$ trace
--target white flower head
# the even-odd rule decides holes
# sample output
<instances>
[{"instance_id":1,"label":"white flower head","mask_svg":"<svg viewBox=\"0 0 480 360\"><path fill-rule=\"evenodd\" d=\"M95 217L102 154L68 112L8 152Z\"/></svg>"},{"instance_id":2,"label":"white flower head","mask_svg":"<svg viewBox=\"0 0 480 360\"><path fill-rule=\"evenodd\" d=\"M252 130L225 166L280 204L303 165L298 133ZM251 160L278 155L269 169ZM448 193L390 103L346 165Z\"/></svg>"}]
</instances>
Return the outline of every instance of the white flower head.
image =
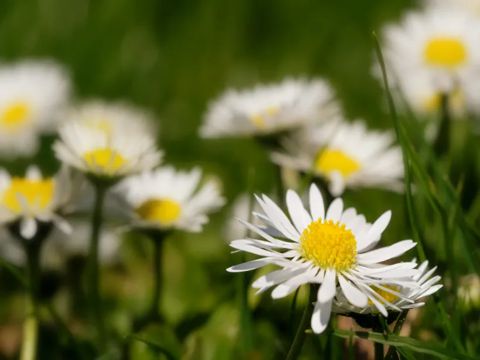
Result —
<instances>
[{"instance_id":1,"label":"white flower head","mask_svg":"<svg viewBox=\"0 0 480 360\"><path fill-rule=\"evenodd\" d=\"M33 238L36 234L38 225L37 221L46 222L52 222L66 232L70 232L70 227L62 218L59 214L63 208L68 202L71 191L71 185L68 171L64 168L54 177L43 177L38 168L32 166L27 169L25 177L20 177L12 176L4 170L0 171L0 223L5 224L11 223L19 221L19 226L21 236L27 239Z\"/></svg>"},{"instance_id":2,"label":"white flower head","mask_svg":"<svg viewBox=\"0 0 480 360\"><path fill-rule=\"evenodd\" d=\"M332 121L297 133L284 142L285 151L281 153L272 153L272 160L280 165L313 174L328 180L330 193L337 197L347 188L370 187L380 187L395 190L401 189L403 174L403 162L400 148L393 145L394 139L393 134L387 132L368 130L362 120L351 123L340 121Z\"/></svg>"},{"instance_id":3,"label":"white flower head","mask_svg":"<svg viewBox=\"0 0 480 360\"><path fill-rule=\"evenodd\" d=\"M125 179L118 187L119 193L123 195L131 211L132 226L162 230L177 229L193 232L199 232L208 220L207 214L217 209L224 204L224 200L221 196L217 181L210 180L201 183L202 173L198 168L190 171L178 171L171 167L163 167L158 169Z\"/></svg>"},{"instance_id":4,"label":"white flower head","mask_svg":"<svg viewBox=\"0 0 480 360\"><path fill-rule=\"evenodd\" d=\"M432 276L436 270L435 267L427 271L428 261L424 261L418 268L415 260L405 264L406 268L417 271L411 277L412 283L403 285L395 284L380 284L372 285L371 288L386 300L392 304L398 309L403 310L421 307L425 304L424 299L441 289L443 285L438 283L441 279L440 275ZM362 308L351 305L344 296L338 296L334 305L336 312L354 312L363 314L374 313L379 312L372 302L369 302L367 306Z\"/></svg>"},{"instance_id":5,"label":"white flower head","mask_svg":"<svg viewBox=\"0 0 480 360\"><path fill-rule=\"evenodd\" d=\"M286 201L289 217L271 200L265 196L256 198L265 213L259 215L268 228L264 229L244 221L245 226L263 239L250 238L231 241L230 245L235 249L258 255L258 259L231 267L227 271L234 272L249 271L271 264L278 265L279 269L257 279L252 286L261 292L273 287L272 298L281 298L290 294L303 284L320 284L311 321L312 330L316 333L322 333L328 325L334 299L341 292L352 305L362 308L367 306L370 300L383 316L388 316L387 309L399 310L396 306L388 301L373 289L374 285L390 284L403 286L412 283L411 277L417 273L408 262L386 265L382 262L398 257L416 245L412 240L404 240L383 248L375 248L391 218L391 212L387 211L371 224L353 208L344 209L342 199L336 198L326 210L320 191L312 184L309 195L310 210L305 209L298 194L291 190L287 192Z\"/></svg>"},{"instance_id":6,"label":"white flower head","mask_svg":"<svg viewBox=\"0 0 480 360\"><path fill-rule=\"evenodd\" d=\"M301 127L306 124L330 117L340 112L331 88L325 81L317 79L310 80L302 79L287 79L278 84L259 85L251 89L243 90L228 90L210 104L202 126L200 132L203 137L242 136L264 135L273 134Z\"/></svg>"},{"instance_id":7,"label":"white flower head","mask_svg":"<svg viewBox=\"0 0 480 360\"><path fill-rule=\"evenodd\" d=\"M34 154L39 148L39 135L54 131L59 118L59 114L64 110L70 94L70 83L69 78L64 69L53 62L28 60L11 65L5 64L0 64L0 154L12 156L18 155L27 156Z\"/></svg>"},{"instance_id":8,"label":"white flower head","mask_svg":"<svg viewBox=\"0 0 480 360\"><path fill-rule=\"evenodd\" d=\"M120 104L108 104L100 102L90 102L72 110L67 117L67 121L62 125L59 131L60 139L54 145L56 156L65 163L78 169L83 172L99 177L116 178L137 173L148 170L156 166L161 161L161 153L156 148L154 135L155 133L148 115L134 108Z\"/></svg>"},{"instance_id":9,"label":"white flower head","mask_svg":"<svg viewBox=\"0 0 480 360\"><path fill-rule=\"evenodd\" d=\"M477 45L480 41L480 23L476 17L461 8L440 5L430 7L423 11L413 11L408 13L399 24L388 26L383 33L383 47L387 68L394 76L393 82L397 81L404 92L408 91L406 83L415 76L425 76L430 85L439 93L449 93L459 88L463 89L465 83L471 81L472 74L478 74L480 70L480 49Z\"/></svg>"}]
</instances>

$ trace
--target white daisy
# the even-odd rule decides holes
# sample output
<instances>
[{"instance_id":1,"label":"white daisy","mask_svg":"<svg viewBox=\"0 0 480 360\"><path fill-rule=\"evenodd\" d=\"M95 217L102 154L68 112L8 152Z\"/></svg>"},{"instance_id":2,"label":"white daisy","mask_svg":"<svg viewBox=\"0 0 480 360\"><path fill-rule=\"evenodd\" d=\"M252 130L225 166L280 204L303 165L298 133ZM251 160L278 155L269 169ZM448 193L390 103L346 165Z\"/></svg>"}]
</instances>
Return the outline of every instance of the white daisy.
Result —
<instances>
[{"instance_id":1,"label":"white daisy","mask_svg":"<svg viewBox=\"0 0 480 360\"><path fill-rule=\"evenodd\" d=\"M268 85L258 85L252 89L242 90L228 90L217 99L210 104L202 126L200 132L203 137L265 135L282 132L300 127L305 124L327 118L340 112L331 88L324 80L287 79L278 84Z\"/></svg>"},{"instance_id":2,"label":"white daisy","mask_svg":"<svg viewBox=\"0 0 480 360\"><path fill-rule=\"evenodd\" d=\"M135 109L119 104L107 104L99 102L91 102L71 111L67 117L68 121L62 125L59 131L60 139L54 145L55 154L61 161L82 171L99 177L116 178L151 169L161 161L161 154L156 148L154 136L155 132L151 125L149 116Z\"/></svg>"},{"instance_id":3,"label":"white daisy","mask_svg":"<svg viewBox=\"0 0 480 360\"><path fill-rule=\"evenodd\" d=\"M480 16L480 0L425 0L426 6L444 6L446 5L463 9L470 12L476 16Z\"/></svg>"},{"instance_id":4,"label":"white daisy","mask_svg":"<svg viewBox=\"0 0 480 360\"><path fill-rule=\"evenodd\" d=\"M390 132L385 132L368 130L363 122L357 121L350 123L339 121L324 124L298 133L288 139L284 143L285 153L272 153L272 160L280 165L309 173L325 178L329 183L329 191L335 196L341 194L345 188L368 187L380 187L397 190L401 188L403 173L403 165L401 149L393 145L394 137Z\"/></svg>"},{"instance_id":5,"label":"white daisy","mask_svg":"<svg viewBox=\"0 0 480 360\"><path fill-rule=\"evenodd\" d=\"M401 87L405 82L402 78L410 79L424 72L426 77L438 93L449 93L463 87L464 83L471 81L472 74L478 74L480 70L480 49L477 45L480 41L480 21L468 12L456 7L446 6L433 6L424 11L416 11L408 13L398 25L392 25L386 28L383 34L383 47L387 68L394 74L394 81L398 82ZM405 92L409 89L401 89Z\"/></svg>"},{"instance_id":6,"label":"white daisy","mask_svg":"<svg viewBox=\"0 0 480 360\"><path fill-rule=\"evenodd\" d=\"M386 282L382 284L373 285L370 287L382 297L397 308L401 310L416 308L424 305L423 300L428 296L432 295L444 286L437 283L442 279L438 275L431 277L437 268L435 267L427 271L428 261L424 261L419 267L415 269L416 273L411 278L412 284L399 285ZM379 312L372 302L369 302L367 306L362 308L351 305L344 296L338 296L334 305L336 312L354 312L363 314L374 313ZM412 267L416 267L417 263L413 261L409 263Z\"/></svg>"},{"instance_id":7,"label":"white daisy","mask_svg":"<svg viewBox=\"0 0 480 360\"><path fill-rule=\"evenodd\" d=\"M59 227L66 232L70 231L69 225L63 220L59 214L62 208L67 204L71 190L71 186L68 172L64 168L54 177L43 177L38 168L31 166L28 169L25 177L13 177L7 172L3 170L0 171L0 223L5 225L14 223L19 221L19 225L20 235L27 239L33 238L37 232L38 222L53 222Z\"/></svg>"},{"instance_id":8,"label":"white daisy","mask_svg":"<svg viewBox=\"0 0 480 360\"><path fill-rule=\"evenodd\" d=\"M230 244L233 248L260 256L258 259L231 267L227 271L234 272L250 271L271 264L278 265L279 269L257 279L252 286L261 292L274 286L272 293L273 298L285 297L304 284L320 284L311 321L312 330L316 333L322 333L327 326L339 284L341 291L351 304L363 308L371 301L384 316L388 315L387 308L399 309L384 298L372 287L386 283L403 286L413 282L404 278L416 274L410 263L383 264L383 262L399 256L416 245L412 240L405 240L386 247L374 249L391 218L391 212L387 211L372 224L368 223L363 215L357 213L354 208L343 209L343 201L339 198L335 199L326 210L320 192L316 186L312 185L309 192L310 211L305 209L299 196L292 189L287 192L286 201L289 217L267 196L256 198L265 213L257 215L270 227L282 236L271 236L270 232L247 222L242 222L249 229L263 238L234 240Z\"/></svg>"},{"instance_id":9,"label":"white daisy","mask_svg":"<svg viewBox=\"0 0 480 360\"><path fill-rule=\"evenodd\" d=\"M133 226L165 230L174 228L194 232L200 231L203 225L208 222L207 214L223 205L224 201L220 194L217 182L212 180L206 181L201 184L202 174L198 168L190 171L177 171L171 167L162 167L151 172L147 172L128 178L119 184L118 191L125 199L131 210L130 216L132 220Z\"/></svg>"},{"instance_id":10,"label":"white daisy","mask_svg":"<svg viewBox=\"0 0 480 360\"><path fill-rule=\"evenodd\" d=\"M0 154L5 155L21 155L26 156L34 154L39 148L39 135L45 133L54 131L60 112L63 111L70 94L70 86L69 79L63 68L52 62L25 61L11 65L4 64L0 66Z\"/></svg>"}]
</instances>

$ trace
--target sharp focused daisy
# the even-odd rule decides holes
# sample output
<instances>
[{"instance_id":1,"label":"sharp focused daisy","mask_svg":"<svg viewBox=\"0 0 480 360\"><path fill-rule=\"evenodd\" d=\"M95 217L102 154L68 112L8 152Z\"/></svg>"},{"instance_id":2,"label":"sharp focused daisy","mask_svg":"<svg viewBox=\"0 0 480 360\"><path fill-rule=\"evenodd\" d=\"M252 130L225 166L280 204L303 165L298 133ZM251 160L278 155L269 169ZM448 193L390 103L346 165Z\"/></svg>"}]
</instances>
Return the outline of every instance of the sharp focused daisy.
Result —
<instances>
[{"instance_id":1,"label":"sharp focused daisy","mask_svg":"<svg viewBox=\"0 0 480 360\"><path fill-rule=\"evenodd\" d=\"M272 160L278 164L325 178L329 183L329 190L335 196L341 194L346 187L382 187L392 189L401 189L401 182L403 175L403 162L400 148L392 145L394 138L392 133L368 130L363 122L359 121L352 123L337 121L317 126L307 131L301 131L284 142L285 152L272 154Z\"/></svg>"},{"instance_id":2,"label":"sharp focused daisy","mask_svg":"<svg viewBox=\"0 0 480 360\"><path fill-rule=\"evenodd\" d=\"M59 131L60 140L55 143L54 147L57 157L64 162L82 171L99 177L114 178L132 174L151 169L158 164L161 158L161 154L156 148L153 130L148 116L138 110L119 104L106 104L98 102L92 102L79 107L71 112L66 123L62 125Z\"/></svg>"},{"instance_id":3,"label":"sharp focused daisy","mask_svg":"<svg viewBox=\"0 0 480 360\"><path fill-rule=\"evenodd\" d=\"M128 178L119 185L119 190L124 196L131 209L131 216L134 226L164 230L175 228L193 232L201 231L202 227L208 220L207 214L223 205L224 201L219 192L217 182L212 180L201 183L202 175L200 170L196 169L187 172L177 171L171 167L165 167Z\"/></svg>"},{"instance_id":4,"label":"sharp focused daisy","mask_svg":"<svg viewBox=\"0 0 480 360\"><path fill-rule=\"evenodd\" d=\"M69 96L70 88L69 78L63 69L52 62L44 62L26 61L11 65L0 65L0 154L5 155L21 155L25 156L34 154L37 150L39 145L39 134L53 131L58 120L59 113L63 111Z\"/></svg>"},{"instance_id":5,"label":"sharp focused daisy","mask_svg":"<svg viewBox=\"0 0 480 360\"><path fill-rule=\"evenodd\" d=\"M327 83L321 80L288 79L278 84L268 85L260 85L252 89L242 90L228 90L217 99L211 103L205 117L203 126L200 131L202 136L207 137L264 135L282 132L335 115L340 111L334 99L333 91Z\"/></svg>"},{"instance_id":6,"label":"sharp focused daisy","mask_svg":"<svg viewBox=\"0 0 480 360\"><path fill-rule=\"evenodd\" d=\"M424 261L417 269L417 262L413 261L406 264L409 270L413 268L417 272L411 277L412 283L400 285L388 283L372 285L371 288L390 303L389 308L395 311L420 307L426 304L422 301L428 296L431 295L441 289L443 285L437 283L442 279L438 275L431 277L437 268L435 267L427 271L428 261ZM365 314L379 311L371 301L366 307L360 307L352 306L344 296L338 296L334 306L337 312L355 312ZM406 278L409 274L405 274Z\"/></svg>"},{"instance_id":7,"label":"sharp focused daisy","mask_svg":"<svg viewBox=\"0 0 480 360\"><path fill-rule=\"evenodd\" d=\"M398 25L391 25L385 29L383 46L387 67L394 75L395 80L402 84L402 77L411 78L425 72L425 76L438 93L448 93L455 91L458 87L462 88L464 82L471 81L471 74L478 74L480 67L480 50L477 45L480 41L480 21L468 12L456 7L439 5L430 7L425 11L408 13Z\"/></svg>"},{"instance_id":8,"label":"sharp focused daisy","mask_svg":"<svg viewBox=\"0 0 480 360\"><path fill-rule=\"evenodd\" d=\"M33 238L37 232L38 222L53 222L59 227L68 233L70 229L67 223L63 220L59 214L62 208L68 201L71 190L67 172L62 169L56 177L43 177L37 168L32 166L28 169L25 177L13 177L5 171L0 171L0 222L4 224L10 224L19 221L19 227L21 236L27 239Z\"/></svg>"},{"instance_id":9,"label":"sharp focused daisy","mask_svg":"<svg viewBox=\"0 0 480 360\"><path fill-rule=\"evenodd\" d=\"M383 262L398 257L416 245L412 240L404 240L389 246L375 249L391 217L391 212L387 211L371 224L353 208L344 209L342 199L336 198L326 210L320 191L312 184L309 195L310 210L305 209L299 196L292 190L287 192L286 201L289 217L271 200L265 196L257 199L264 212L258 215L267 226L282 236L273 237L272 232L244 221L245 226L262 238L234 240L230 244L233 248L260 256L260 258L228 268L229 272L237 272L253 270L269 264L278 265L279 269L257 279L252 286L262 291L273 287L272 298L285 297L304 284L320 284L311 321L312 330L316 333L323 333L328 324L334 299L340 291L352 305L363 308L370 302L384 315L388 316L386 307L395 307L375 289L386 283L397 286L412 285L412 280L408 277L416 274L410 263L383 264Z\"/></svg>"}]
</instances>

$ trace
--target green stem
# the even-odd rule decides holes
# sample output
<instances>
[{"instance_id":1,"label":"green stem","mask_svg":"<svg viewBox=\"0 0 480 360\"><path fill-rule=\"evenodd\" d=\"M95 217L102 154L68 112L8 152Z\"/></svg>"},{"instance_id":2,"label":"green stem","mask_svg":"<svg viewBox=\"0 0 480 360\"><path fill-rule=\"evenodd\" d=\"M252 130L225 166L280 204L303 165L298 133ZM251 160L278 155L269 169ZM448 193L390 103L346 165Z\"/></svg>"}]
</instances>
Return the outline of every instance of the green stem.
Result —
<instances>
[{"instance_id":1,"label":"green stem","mask_svg":"<svg viewBox=\"0 0 480 360\"><path fill-rule=\"evenodd\" d=\"M377 360L383 360L384 358L384 344L378 342L374 342L374 359ZM384 330L379 318L377 318L377 324L373 327L373 331L379 333L384 334Z\"/></svg>"},{"instance_id":2,"label":"green stem","mask_svg":"<svg viewBox=\"0 0 480 360\"><path fill-rule=\"evenodd\" d=\"M440 96L440 124L438 130L436 139L434 143L434 149L436 154L440 156L448 152L450 145L450 139L451 117L449 105L449 95L443 92Z\"/></svg>"},{"instance_id":3,"label":"green stem","mask_svg":"<svg viewBox=\"0 0 480 360\"><path fill-rule=\"evenodd\" d=\"M159 307L161 294L162 284L162 262L163 246L164 234L151 236L152 242L154 247L153 260L154 289L153 290L150 311L149 313L152 320L161 320L161 315Z\"/></svg>"},{"instance_id":4,"label":"green stem","mask_svg":"<svg viewBox=\"0 0 480 360\"><path fill-rule=\"evenodd\" d=\"M305 331L307 328L313 312L313 303L315 300L316 290L314 285L310 285L309 292L309 299L302 316L301 320L299 324L294 338L287 355L286 360L292 360L297 359L301 352L306 335Z\"/></svg>"},{"instance_id":5,"label":"green stem","mask_svg":"<svg viewBox=\"0 0 480 360\"><path fill-rule=\"evenodd\" d=\"M106 333L103 318L103 313L101 305L100 290L99 257L99 243L101 227L103 219L103 205L107 188L99 184L94 183L95 193L94 206L91 219L91 231L89 255L88 263L89 267L89 275L88 279L90 300L90 307L92 320L97 334L98 343L100 348L105 348Z\"/></svg>"},{"instance_id":6,"label":"green stem","mask_svg":"<svg viewBox=\"0 0 480 360\"><path fill-rule=\"evenodd\" d=\"M20 358L22 360L35 360L38 340L38 298L39 276L39 262L41 243L41 239L32 239L28 240L22 240L25 248L27 260L28 296L27 303L27 314L23 328L23 340Z\"/></svg>"}]
</instances>

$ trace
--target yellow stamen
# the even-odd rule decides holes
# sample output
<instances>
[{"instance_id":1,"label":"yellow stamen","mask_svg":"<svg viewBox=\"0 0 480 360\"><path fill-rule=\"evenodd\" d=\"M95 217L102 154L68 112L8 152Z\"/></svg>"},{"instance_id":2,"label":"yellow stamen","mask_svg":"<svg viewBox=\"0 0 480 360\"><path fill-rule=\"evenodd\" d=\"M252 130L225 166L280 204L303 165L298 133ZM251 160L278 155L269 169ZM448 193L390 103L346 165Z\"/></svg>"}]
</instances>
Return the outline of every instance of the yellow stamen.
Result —
<instances>
[{"instance_id":1,"label":"yellow stamen","mask_svg":"<svg viewBox=\"0 0 480 360\"><path fill-rule=\"evenodd\" d=\"M359 170L360 166L359 162L354 159L340 150L325 149L320 151L316 158L314 165L314 169L318 172L323 174L327 174L336 171L340 173L344 177L348 177Z\"/></svg>"},{"instance_id":2,"label":"yellow stamen","mask_svg":"<svg viewBox=\"0 0 480 360\"><path fill-rule=\"evenodd\" d=\"M344 271L350 269L355 264L357 252L356 249L356 239L352 232L342 224L330 220L324 221L319 219L311 223L303 232L300 239L300 249L302 256L306 259L311 261L316 265L324 269L334 269L337 271Z\"/></svg>"},{"instance_id":3,"label":"yellow stamen","mask_svg":"<svg viewBox=\"0 0 480 360\"><path fill-rule=\"evenodd\" d=\"M251 116L250 120L255 127L259 129L265 129L267 126L267 118L273 117L278 114L279 110L279 108L275 106L271 106L265 109L265 110Z\"/></svg>"},{"instance_id":4,"label":"yellow stamen","mask_svg":"<svg viewBox=\"0 0 480 360\"><path fill-rule=\"evenodd\" d=\"M458 38L452 37L436 37L428 41L424 49L424 56L426 63L430 65L450 68L454 68L464 63L467 57L467 50L462 42Z\"/></svg>"},{"instance_id":5,"label":"yellow stamen","mask_svg":"<svg viewBox=\"0 0 480 360\"><path fill-rule=\"evenodd\" d=\"M99 169L108 174L114 173L124 166L126 162L125 158L117 151L109 148L100 148L84 153L84 159L88 166L95 170Z\"/></svg>"},{"instance_id":6,"label":"yellow stamen","mask_svg":"<svg viewBox=\"0 0 480 360\"><path fill-rule=\"evenodd\" d=\"M28 119L31 113L31 109L28 103L22 101L18 101L12 103L6 107L3 111L0 116L0 123L5 127L9 129L14 129L19 127L29 120Z\"/></svg>"},{"instance_id":7,"label":"yellow stamen","mask_svg":"<svg viewBox=\"0 0 480 360\"><path fill-rule=\"evenodd\" d=\"M52 178L49 178L41 180L33 180L22 178L12 178L10 185L6 190L3 195L2 203L6 208L15 213L21 213L25 206L42 210L48 207L53 202L55 184Z\"/></svg>"},{"instance_id":8,"label":"yellow stamen","mask_svg":"<svg viewBox=\"0 0 480 360\"><path fill-rule=\"evenodd\" d=\"M399 297L385 290L379 288L374 285L370 287L381 297L387 301L391 303L395 303L399 298ZM395 285L392 285L386 284L381 286L383 286L383 287L393 291L398 292L400 291L400 287ZM373 304L370 299L369 301L369 305L373 305Z\"/></svg>"},{"instance_id":9,"label":"yellow stamen","mask_svg":"<svg viewBox=\"0 0 480 360\"><path fill-rule=\"evenodd\" d=\"M154 199L148 200L141 204L136 210L136 212L141 219L154 222L157 222L161 225L166 226L173 224L179 217L181 212L181 207L179 203L170 199L166 198L164 199Z\"/></svg>"}]
</instances>

